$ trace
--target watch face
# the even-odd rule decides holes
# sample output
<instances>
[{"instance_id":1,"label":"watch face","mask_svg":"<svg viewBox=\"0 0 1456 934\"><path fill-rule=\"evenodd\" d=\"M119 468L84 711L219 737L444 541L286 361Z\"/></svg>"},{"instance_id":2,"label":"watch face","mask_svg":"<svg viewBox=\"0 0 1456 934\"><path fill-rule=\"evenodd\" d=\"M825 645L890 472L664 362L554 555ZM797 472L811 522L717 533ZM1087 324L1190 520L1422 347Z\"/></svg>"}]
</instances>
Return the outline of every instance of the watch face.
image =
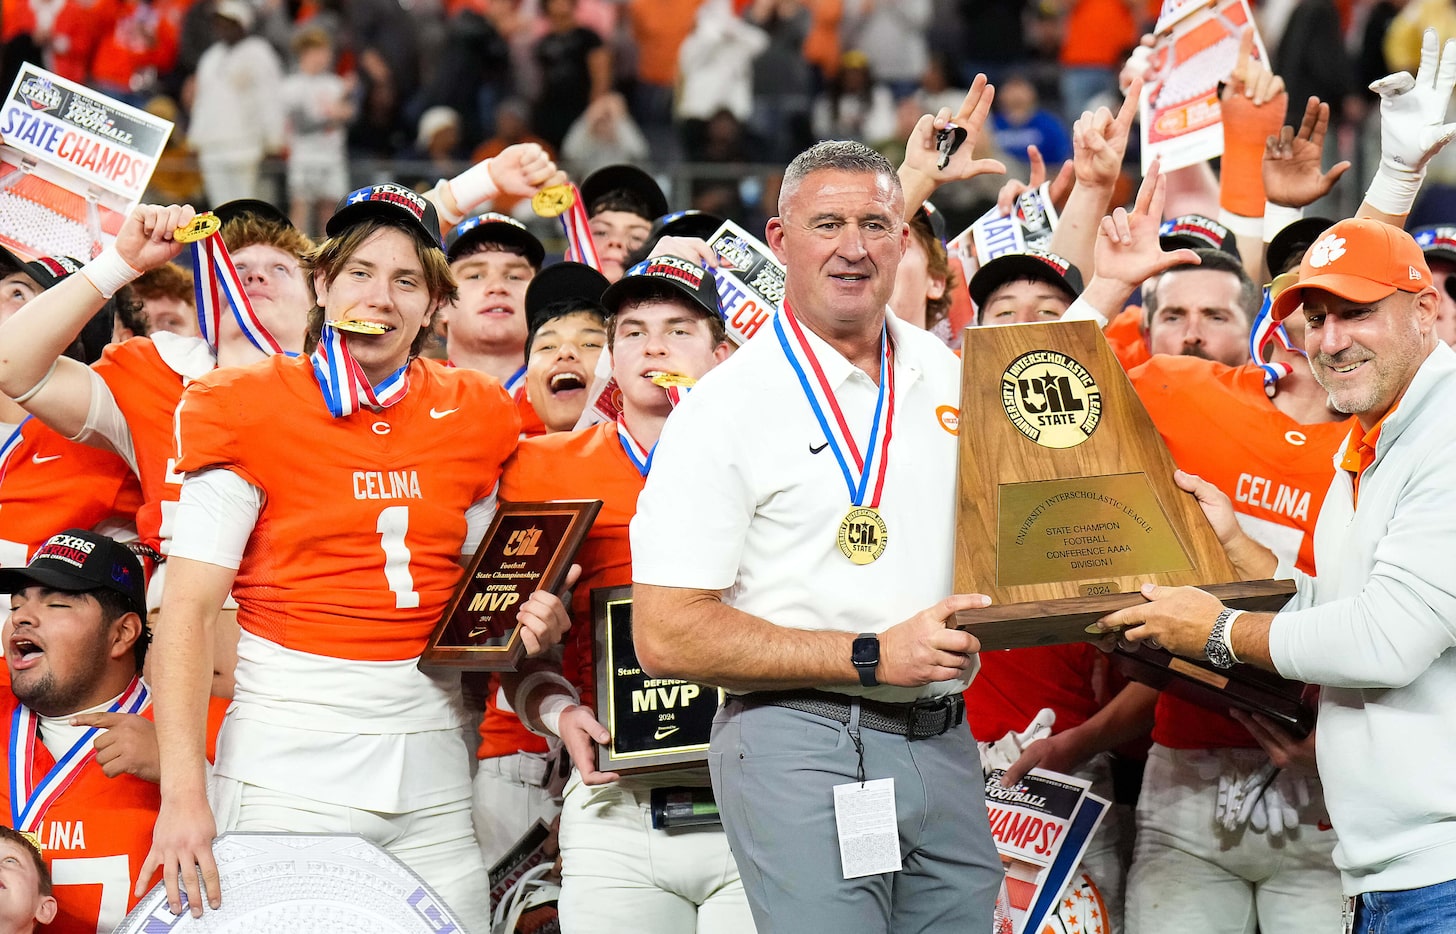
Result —
<instances>
[{"instance_id":1,"label":"watch face","mask_svg":"<svg viewBox=\"0 0 1456 934\"><path fill-rule=\"evenodd\" d=\"M854 641L852 648L852 663L857 666L874 666L878 664L879 658L879 643L877 638L861 638Z\"/></svg>"}]
</instances>

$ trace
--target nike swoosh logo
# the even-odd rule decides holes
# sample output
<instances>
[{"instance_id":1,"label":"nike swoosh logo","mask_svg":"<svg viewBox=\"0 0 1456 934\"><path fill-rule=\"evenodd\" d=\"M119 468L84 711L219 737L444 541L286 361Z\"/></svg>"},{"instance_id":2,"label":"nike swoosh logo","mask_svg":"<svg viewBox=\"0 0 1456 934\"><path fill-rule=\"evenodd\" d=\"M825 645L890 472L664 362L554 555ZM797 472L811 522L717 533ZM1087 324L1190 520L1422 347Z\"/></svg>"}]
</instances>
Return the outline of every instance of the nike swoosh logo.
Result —
<instances>
[{"instance_id":1,"label":"nike swoosh logo","mask_svg":"<svg viewBox=\"0 0 1456 934\"><path fill-rule=\"evenodd\" d=\"M479 627L481 628L472 629L468 634L467 638L474 639L484 635L490 634L490 627Z\"/></svg>"},{"instance_id":2,"label":"nike swoosh logo","mask_svg":"<svg viewBox=\"0 0 1456 934\"><path fill-rule=\"evenodd\" d=\"M809 450L811 454L816 454L822 452L828 445L827 441L816 447L811 444L809 446Z\"/></svg>"},{"instance_id":3,"label":"nike swoosh logo","mask_svg":"<svg viewBox=\"0 0 1456 934\"><path fill-rule=\"evenodd\" d=\"M432 407L429 412L430 417L433 419L438 419L443 418L459 410L456 408L452 408L444 410L438 410Z\"/></svg>"},{"instance_id":4,"label":"nike swoosh logo","mask_svg":"<svg viewBox=\"0 0 1456 934\"><path fill-rule=\"evenodd\" d=\"M676 732L681 728L677 726L669 726L671 727L659 728L654 732L654 740L662 740Z\"/></svg>"},{"instance_id":5,"label":"nike swoosh logo","mask_svg":"<svg viewBox=\"0 0 1456 934\"><path fill-rule=\"evenodd\" d=\"M32 462L37 465L46 463L60 459L63 455L55 455L44 457L37 454L32 456Z\"/></svg>"}]
</instances>

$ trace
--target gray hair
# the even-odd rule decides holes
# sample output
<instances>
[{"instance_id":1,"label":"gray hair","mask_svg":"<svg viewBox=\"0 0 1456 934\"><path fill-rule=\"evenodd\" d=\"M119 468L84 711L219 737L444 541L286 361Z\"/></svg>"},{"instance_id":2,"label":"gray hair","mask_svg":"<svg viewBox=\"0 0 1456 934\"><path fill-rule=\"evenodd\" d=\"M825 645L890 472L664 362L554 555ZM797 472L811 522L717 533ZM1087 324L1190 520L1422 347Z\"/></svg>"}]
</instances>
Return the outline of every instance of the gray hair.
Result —
<instances>
[{"instance_id":1,"label":"gray hair","mask_svg":"<svg viewBox=\"0 0 1456 934\"><path fill-rule=\"evenodd\" d=\"M1222 250L1210 249L1195 249L1195 253L1200 257L1201 264L1176 265L1148 281L1143 289L1145 327L1150 326L1158 307L1158 286L1163 279L1181 272L1201 270L1224 272L1234 275L1239 281L1238 303L1246 324L1251 324L1262 306L1263 296L1261 287L1252 280L1238 258Z\"/></svg>"},{"instance_id":2,"label":"gray hair","mask_svg":"<svg viewBox=\"0 0 1456 934\"><path fill-rule=\"evenodd\" d=\"M888 178L895 192L904 198L896 169L882 154L862 143L851 140L828 140L816 143L793 159L785 171L779 194L779 213L783 214L785 204L806 177L815 172L827 170L836 170L854 173L874 174Z\"/></svg>"}]
</instances>

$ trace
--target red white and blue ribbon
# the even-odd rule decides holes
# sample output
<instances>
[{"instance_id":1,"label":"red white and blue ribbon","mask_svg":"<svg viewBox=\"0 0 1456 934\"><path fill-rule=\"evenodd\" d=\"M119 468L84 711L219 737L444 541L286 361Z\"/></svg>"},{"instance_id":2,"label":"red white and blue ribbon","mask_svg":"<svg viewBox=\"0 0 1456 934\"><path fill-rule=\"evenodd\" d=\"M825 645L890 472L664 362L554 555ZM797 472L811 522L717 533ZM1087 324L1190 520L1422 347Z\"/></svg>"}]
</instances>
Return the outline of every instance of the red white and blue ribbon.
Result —
<instances>
[{"instance_id":1,"label":"red white and blue ribbon","mask_svg":"<svg viewBox=\"0 0 1456 934\"><path fill-rule=\"evenodd\" d=\"M1271 387L1280 379L1292 373L1293 369L1289 364L1281 362L1265 362L1262 351L1270 340L1275 340L1282 349L1305 356L1305 351L1293 345L1283 324L1273 319L1271 311L1272 299L1270 286L1263 289L1263 301L1259 312L1256 316L1250 331L1249 342L1250 357L1263 369L1265 387Z\"/></svg>"},{"instance_id":2,"label":"red white and blue ribbon","mask_svg":"<svg viewBox=\"0 0 1456 934\"><path fill-rule=\"evenodd\" d=\"M505 391L515 399L518 392L524 388L525 384L526 366L523 365L509 377L504 384Z\"/></svg>"},{"instance_id":3,"label":"red white and blue ribbon","mask_svg":"<svg viewBox=\"0 0 1456 934\"><path fill-rule=\"evenodd\" d=\"M35 713L23 705L17 705L12 716L9 750L10 764L9 788L12 828L23 832L36 833L45 813L73 782L95 755L94 740L101 728L90 727L37 783L32 785L39 719ZM139 678L134 678L126 690L107 710L112 713L139 714L149 703L149 691Z\"/></svg>"},{"instance_id":4,"label":"red white and blue ribbon","mask_svg":"<svg viewBox=\"0 0 1456 934\"><path fill-rule=\"evenodd\" d=\"M877 507L883 491L894 416L895 398L892 350L890 346L887 324L882 324L880 355L881 376L873 421L865 449L867 456L862 455L834 393L796 317L786 303L772 323L784 353L795 372L805 396L841 469L849 491L852 505Z\"/></svg>"},{"instance_id":5,"label":"red white and blue ribbon","mask_svg":"<svg viewBox=\"0 0 1456 934\"><path fill-rule=\"evenodd\" d=\"M641 475L646 478L650 472L655 445L651 450L644 449L632 436L623 419L618 417L616 424L618 438L621 445L628 458Z\"/></svg>"},{"instance_id":6,"label":"red white and blue ribbon","mask_svg":"<svg viewBox=\"0 0 1456 934\"><path fill-rule=\"evenodd\" d=\"M234 319L248 340L261 352L271 355L285 352L254 312L226 246L219 235L215 234L191 243L191 253L197 314L201 334L216 355L218 344L223 303L230 306Z\"/></svg>"},{"instance_id":7,"label":"red white and blue ribbon","mask_svg":"<svg viewBox=\"0 0 1456 934\"><path fill-rule=\"evenodd\" d=\"M364 407L379 408L389 407L404 398L408 389L408 362L376 385L371 385L361 366L349 352L344 336L328 323L324 323L317 346L311 356L311 362L327 407L334 418L349 416Z\"/></svg>"},{"instance_id":8,"label":"red white and blue ribbon","mask_svg":"<svg viewBox=\"0 0 1456 934\"><path fill-rule=\"evenodd\" d=\"M586 264L593 269L600 271L600 261L590 229L589 219L579 188L572 182L570 186L574 197L571 206L559 216L567 242L564 260Z\"/></svg>"}]
</instances>

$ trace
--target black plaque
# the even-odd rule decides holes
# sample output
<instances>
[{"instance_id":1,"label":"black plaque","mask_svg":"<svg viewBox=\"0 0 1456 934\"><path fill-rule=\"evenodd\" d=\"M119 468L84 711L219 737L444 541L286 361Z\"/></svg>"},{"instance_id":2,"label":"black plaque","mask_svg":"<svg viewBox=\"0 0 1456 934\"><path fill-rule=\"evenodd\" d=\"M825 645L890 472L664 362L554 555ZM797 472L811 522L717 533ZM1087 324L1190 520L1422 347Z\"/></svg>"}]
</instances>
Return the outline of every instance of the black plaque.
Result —
<instances>
[{"instance_id":1,"label":"black plaque","mask_svg":"<svg viewBox=\"0 0 1456 934\"><path fill-rule=\"evenodd\" d=\"M705 765L713 720L722 698L720 689L675 679L652 678L642 671L633 646L631 624L632 595L630 586L597 589L591 593L595 627L595 680L599 717L612 736L609 744L598 748L598 769L625 774Z\"/></svg>"},{"instance_id":2,"label":"black plaque","mask_svg":"<svg viewBox=\"0 0 1456 934\"><path fill-rule=\"evenodd\" d=\"M526 652L516 619L519 607L537 589L559 594L571 565L602 503L598 500L567 500L547 502L500 503L496 514L421 658L421 666L487 671L515 671Z\"/></svg>"},{"instance_id":3,"label":"black plaque","mask_svg":"<svg viewBox=\"0 0 1456 934\"><path fill-rule=\"evenodd\" d=\"M1220 669L1210 663L1184 658L1140 642L1130 645L1119 645L1112 657L1115 665L1124 675L1219 713L1226 713L1231 708L1262 715L1297 738L1305 738L1315 726L1315 710L1308 701L1309 686L1246 664L1237 664L1228 669Z\"/></svg>"}]
</instances>

